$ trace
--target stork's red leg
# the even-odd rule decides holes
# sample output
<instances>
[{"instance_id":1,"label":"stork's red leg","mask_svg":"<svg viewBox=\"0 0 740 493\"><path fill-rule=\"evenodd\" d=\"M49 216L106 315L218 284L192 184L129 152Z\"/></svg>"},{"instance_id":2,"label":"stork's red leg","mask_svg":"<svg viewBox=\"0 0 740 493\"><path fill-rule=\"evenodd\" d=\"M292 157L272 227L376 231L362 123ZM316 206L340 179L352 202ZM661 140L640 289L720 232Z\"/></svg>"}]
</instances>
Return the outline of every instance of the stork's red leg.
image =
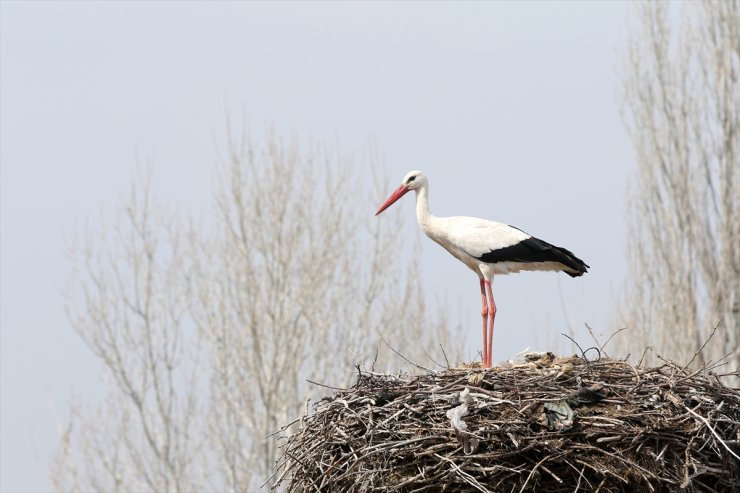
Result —
<instances>
[{"instance_id":1,"label":"stork's red leg","mask_svg":"<svg viewBox=\"0 0 740 493\"><path fill-rule=\"evenodd\" d=\"M488 308L488 304L486 296L485 282L483 278L480 279L480 284L482 303L482 310L481 310L483 334L482 359L482 364L485 369L491 365L488 363L489 357L487 350L488 346L487 335Z\"/></svg>"},{"instance_id":2,"label":"stork's red leg","mask_svg":"<svg viewBox=\"0 0 740 493\"><path fill-rule=\"evenodd\" d=\"M486 279L485 285L488 301L488 322L487 341L488 345L487 349L488 359L488 367L492 366L492 343L495 317L497 309L492 292L491 282Z\"/></svg>"}]
</instances>

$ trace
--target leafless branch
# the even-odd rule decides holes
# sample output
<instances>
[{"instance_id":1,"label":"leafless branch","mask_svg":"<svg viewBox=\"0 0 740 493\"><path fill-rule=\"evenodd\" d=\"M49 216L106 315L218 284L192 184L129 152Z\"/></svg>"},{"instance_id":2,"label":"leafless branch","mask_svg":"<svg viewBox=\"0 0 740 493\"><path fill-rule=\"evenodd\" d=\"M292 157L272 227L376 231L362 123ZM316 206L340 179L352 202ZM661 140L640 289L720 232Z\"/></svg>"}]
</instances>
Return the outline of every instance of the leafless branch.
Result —
<instances>
[{"instance_id":1,"label":"leafless branch","mask_svg":"<svg viewBox=\"0 0 740 493\"><path fill-rule=\"evenodd\" d=\"M709 359L731 352L734 368L740 367L740 248L740 154L737 147L740 142L740 43L740 1L704 0L680 4L661 1L635 3L632 19L638 22L631 35L623 72L624 117L635 148L637 172L628 200L629 272L619 324L633 328L629 338L618 341L620 349L626 352L653 345L676 360L690 360L701 367ZM707 339L709 331L717 331L717 337ZM651 355L642 354L649 361L655 360Z\"/></svg>"},{"instance_id":2,"label":"leafless branch","mask_svg":"<svg viewBox=\"0 0 740 493\"><path fill-rule=\"evenodd\" d=\"M391 369L401 365L393 346L400 347L407 340L418 341L408 349L408 362L459 338L459 327L438 313L430 313L419 277L418 256L403 256L405 240L399 236L401 214L392 214L379 221L371 215L388 188L379 182L369 191L363 169L380 170L376 152L354 164L337 147L280 136L272 129L259 141L229 124L216 175L213 214L203 224L182 218L155 201L151 170L140 173L111 219L103 216L100 227L87 229L81 241L71 241L74 272L66 295L70 323L103 366L108 399L99 410L74 409L62 430L59 455L52 466L56 490L164 492L205 491L253 491L262 481L273 484L280 475L274 475L279 443L299 425L307 402L349 383L348 367L365 364L364 351L376 355L373 363Z\"/></svg>"}]
</instances>

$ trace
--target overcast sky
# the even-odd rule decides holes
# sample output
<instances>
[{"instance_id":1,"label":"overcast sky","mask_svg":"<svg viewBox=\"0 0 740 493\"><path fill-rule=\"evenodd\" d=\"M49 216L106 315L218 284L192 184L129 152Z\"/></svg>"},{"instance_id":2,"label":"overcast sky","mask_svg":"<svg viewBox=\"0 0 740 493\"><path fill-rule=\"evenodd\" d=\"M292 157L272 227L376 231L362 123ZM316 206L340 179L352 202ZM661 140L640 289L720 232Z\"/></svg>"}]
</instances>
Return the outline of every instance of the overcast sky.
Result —
<instances>
[{"instance_id":1,"label":"overcast sky","mask_svg":"<svg viewBox=\"0 0 740 493\"><path fill-rule=\"evenodd\" d=\"M1 1L0 140L0 256L1 404L0 491L48 491L47 468L58 442L54 413L62 416L72 393L93 404L101 398L100 367L72 330L65 316L60 293L71 270L62 241L81 220L110 209L129 183L137 156L156 158L155 192L188 210L207 210L217 141L223 136L225 110L245 111L256 131L272 123L281 132L339 143L346 152L361 154L374 141L393 179L389 194L409 169L421 169L429 176L431 211L437 215L473 215L512 224L575 253L592 266L591 273L577 279L554 273L527 273L497 278L493 288L498 308L493 360L503 360L526 348L552 349L567 326L582 327L585 322L604 332L611 332L614 304L625 275L624 198L634 159L620 119L619 68L626 32L626 5L620 2L399 3L13 2ZM448 300L468 332L467 355L480 349L480 301L476 276L431 241L423 239L422 266L429 295ZM411 196L386 213L408 215L406 235L411 243L418 234Z\"/></svg>"}]
</instances>

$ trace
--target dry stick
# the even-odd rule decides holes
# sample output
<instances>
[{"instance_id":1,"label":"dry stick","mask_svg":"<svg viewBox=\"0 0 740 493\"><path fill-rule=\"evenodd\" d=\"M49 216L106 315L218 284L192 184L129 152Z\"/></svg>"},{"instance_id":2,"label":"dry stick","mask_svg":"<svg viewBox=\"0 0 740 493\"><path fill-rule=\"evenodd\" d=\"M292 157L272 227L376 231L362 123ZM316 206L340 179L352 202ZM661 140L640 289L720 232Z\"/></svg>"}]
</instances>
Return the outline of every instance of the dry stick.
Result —
<instances>
[{"instance_id":1,"label":"dry stick","mask_svg":"<svg viewBox=\"0 0 740 493\"><path fill-rule=\"evenodd\" d=\"M606 481L607 478L605 477L601 482L595 491L595 493L597 493L599 492Z\"/></svg>"},{"instance_id":2,"label":"dry stick","mask_svg":"<svg viewBox=\"0 0 740 493\"><path fill-rule=\"evenodd\" d=\"M641 358L637 365L639 367L641 366L648 351L649 350L654 350L654 347L652 346L646 346L644 350Z\"/></svg>"},{"instance_id":3,"label":"dry stick","mask_svg":"<svg viewBox=\"0 0 740 493\"><path fill-rule=\"evenodd\" d=\"M561 333L561 335L569 339L578 347L581 352L581 356L584 361L588 364L590 362L585 355L585 352L590 351L588 350L594 349L597 351L598 355L598 359L594 361L599 361L601 358L601 351L596 347L590 347L588 348L584 351L581 347L573 338L568 335L564 333Z\"/></svg>"},{"instance_id":4,"label":"dry stick","mask_svg":"<svg viewBox=\"0 0 740 493\"><path fill-rule=\"evenodd\" d=\"M684 405L684 407L687 411L701 420L712 433L714 436L722 445L727 451L737 459L740 460L740 456L734 453L725 442L717 433L711 425L708 420L694 411L688 407Z\"/></svg>"},{"instance_id":5,"label":"dry stick","mask_svg":"<svg viewBox=\"0 0 740 493\"><path fill-rule=\"evenodd\" d=\"M706 367L707 371L714 371L714 369L729 364L729 361L724 361L727 360L731 357L733 353L731 352L726 354L721 358L715 362L713 364L711 361L707 363ZM736 372L737 374L737 369Z\"/></svg>"},{"instance_id":6,"label":"dry stick","mask_svg":"<svg viewBox=\"0 0 740 493\"><path fill-rule=\"evenodd\" d=\"M385 345L392 351L397 355L403 359L403 360L419 369L421 369L432 374L432 370L413 362L407 358L402 354L395 349L389 344L380 331L377 328L376 331Z\"/></svg>"},{"instance_id":7,"label":"dry stick","mask_svg":"<svg viewBox=\"0 0 740 493\"><path fill-rule=\"evenodd\" d=\"M563 482L563 480L561 479L556 475L549 469L546 466L542 465L542 469L552 476L558 483L562 484Z\"/></svg>"},{"instance_id":8,"label":"dry stick","mask_svg":"<svg viewBox=\"0 0 740 493\"><path fill-rule=\"evenodd\" d=\"M281 428L265 436L264 438L269 438L286 430L291 426L297 422L302 420L304 418L303 416L293 420L287 424L282 426Z\"/></svg>"},{"instance_id":9,"label":"dry stick","mask_svg":"<svg viewBox=\"0 0 740 493\"><path fill-rule=\"evenodd\" d=\"M691 360L684 366L683 371L691 365L698 355L705 347L712 338L717 330L720 322L718 322L713 329L711 333L701 346L694 354Z\"/></svg>"},{"instance_id":10,"label":"dry stick","mask_svg":"<svg viewBox=\"0 0 740 493\"><path fill-rule=\"evenodd\" d=\"M541 460L533 467L521 488L518 493L522 493L526 487L529 481L540 465L554 456L550 455L545 457Z\"/></svg>"},{"instance_id":11,"label":"dry stick","mask_svg":"<svg viewBox=\"0 0 740 493\"><path fill-rule=\"evenodd\" d=\"M311 380L306 378L306 382L322 387L333 390L342 391L346 391L347 389L335 387L329 385L323 384Z\"/></svg>"},{"instance_id":12,"label":"dry stick","mask_svg":"<svg viewBox=\"0 0 740 493\"><path fill-rule=\"evenodd\" d=\"M371 366L371 372L374 371L375 365L377 362L379 351L377 345L375 349L375 354L373 362ZM358 371L359 369L359 364L358 366Z\"/></svg>"},{"instance_id":13,"label":"dry stick","mask_svg":"<svg viewBox=\"0 0 740 493\"><path fill-rule=\"evenodd\" d=\"M447 369L450 369L450 364L443 346L440 343L440 348L446 361Z\"/></svg>"},{"instance_id":14,"label":"dry stick","mask_svg":"<svg viewBox=\"0 0 740 493\"><path fill-rule=\"evenodd\" d=\"M435 454L435 456L443 460L447 461L451 464L453 469L464 478L468 481L467 482L483 493L492 493L482 485L473 477L469 474L461 470L459 466L450 459L446 457L440 456L439 454Z\"/></svg>"},{"instance_id":15,"label":"dry stick","mask_svg":"<svg viewBox=\"0 0 740 493\"><path fill-rule=\"evenodd\" d=\"M595 334L592 327L587 323L583 324L585 325L591 337L597 345L599 349L599 353L601 354L601 352L606 344L601 344Z\"/></svg>"},{"instance_id":16,"label":"dry stick","mask_svg":"<svg viewBox=\"0 0 740 493\"><path fill-rule=\"evenodd\" d=\"M425 356L431 361L441 368L445 368L445 366L438 362L426 351L424 351ZM446 367L449 368L449 367L450 366Z\"/></svg>"},{"instance_id":17,"label":"dry stick","mask_svg":"<svg viewBox=\"0 0 740 493\"><path fill-rule=\"evenodd\" d=\"M619 329L611 334L604 344L601 347L602 351L606 347L613 337L614 337L621 332L629 329L626 327L622 327L624 328Z\"/></svg>"},{"instance_id":18,"label":"dry stick","mask_svg":"<svg viewBox=\"0 0 740 493\"><path fill-rule=\"evenodd\" d=\"M581 468L581 470L580 471L568 461L567 460L563 461L570 467L574 470L579 473L578 481L575 488L574 489L573 493L577 493L580 487L581 482L584 478L590 487L591 484L590 481L586 478L585 477L583 473L585 469L585 466Z\"/></svg>"},{"instance_id":19,"label":"dry stick","mask_svg":"<svg viewBox=\"0 0 740 493\"><path fill-rule=\"evenodd\" d=\"M264 481L260 487L260 489L264 488L265 485L274 477L280 472L280 468L278 467L276 467L273 473L267 478L265 482ZM287 470L282 474L284 475Z\"/></svg>"}]
</instances>

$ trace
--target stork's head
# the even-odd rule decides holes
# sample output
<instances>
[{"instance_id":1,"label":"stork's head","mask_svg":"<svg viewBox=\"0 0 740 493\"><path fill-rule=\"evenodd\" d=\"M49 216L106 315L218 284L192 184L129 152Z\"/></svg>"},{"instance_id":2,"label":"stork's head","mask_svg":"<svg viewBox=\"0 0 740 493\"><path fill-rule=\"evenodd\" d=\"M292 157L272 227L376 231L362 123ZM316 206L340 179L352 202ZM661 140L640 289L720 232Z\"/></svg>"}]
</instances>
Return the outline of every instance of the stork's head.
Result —
<instances>
[{"instance_id":1,"label":"stork's head","mask_svg":"<svg viewBox=\"0 0 740 493\"><path fill-rule=\"evenodd\" d=\"M379 214L389 207L409 191L417 189L427 183L427 179L421 171L415 170L406 174L402 181L401 185L395 190L378 210L375 215Z\"/></svg>"}]
</instances>

